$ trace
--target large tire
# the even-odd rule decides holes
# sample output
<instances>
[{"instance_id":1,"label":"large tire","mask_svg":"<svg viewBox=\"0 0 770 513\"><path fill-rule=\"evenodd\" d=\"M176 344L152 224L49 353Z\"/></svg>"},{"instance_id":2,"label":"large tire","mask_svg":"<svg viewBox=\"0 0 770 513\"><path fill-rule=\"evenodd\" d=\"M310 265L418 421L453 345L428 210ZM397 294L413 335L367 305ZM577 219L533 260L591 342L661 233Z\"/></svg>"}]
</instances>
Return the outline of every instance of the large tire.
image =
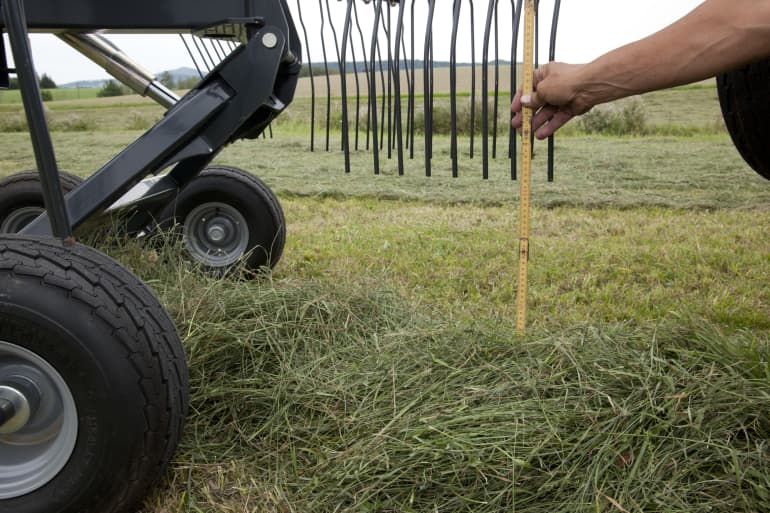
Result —
<instances>
[{"instance_id":1,"label":"large tire","mask_svg":"<svg viewBox=\"0 0 770 513\"><path fill-rule=\"evenodd\" d=\"M147 491L160 480L174 452L183 427L188 397L188 378L182 345L171 319L150 290L125 268L96 250L80 245L65 247L61 241L3 234L0 238L0 398L3 400L3 383L34 382L40 390L38 407L21 430L0 435L0 511L11 513L125 513L135 511Z\"/></svg>"},{"instance_id":2,"label":"large tire","mask_svg":"<svg viewBox=\"0 0 770 513\"><path fill-rule=\"evenodd\" d=\"M161 228L168 229L176 226L183 232L187 250L192 258L206 269L216 273L226 273L239 266L251 271L257 271L265 267L275 267L282 254L286 237L286 224L284 215L277 197L259 178L238 168L227 166L213 166L205 169L182 189L175 200L159 216Z\"/></svg>"},{"instance_id":3,"label":"large tire","mask_svg":"<svg viewBox=\"0 0 770 513\"><path fill-rule=\"evenodd\" d=\"M770 58L717 77L717 85L720 103L725 123L737 149L746 162L758 173L765 178L770 179Z\"/></svg>"},{"instance_id":4,"label":"large tire","mask_svg":"<svg viewBox=\"0 0 770 513\"><path fill-rule=\"evenodd\" d=\"M37 171L25 171L8 176L0 181L0 233L17 233L45 210L41 182ZM60 172L60 180L62 191L66 194L78 186L83 181L80 177L64 172Z\"/></svg>"}]
</instances>

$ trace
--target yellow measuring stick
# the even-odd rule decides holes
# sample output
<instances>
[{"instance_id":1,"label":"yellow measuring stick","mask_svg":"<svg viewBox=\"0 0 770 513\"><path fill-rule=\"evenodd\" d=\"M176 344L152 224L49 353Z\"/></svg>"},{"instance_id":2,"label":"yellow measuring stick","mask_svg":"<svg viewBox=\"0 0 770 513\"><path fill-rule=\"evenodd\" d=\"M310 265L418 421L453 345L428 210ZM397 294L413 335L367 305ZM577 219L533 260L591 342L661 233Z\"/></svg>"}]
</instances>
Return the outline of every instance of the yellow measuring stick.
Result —
<instances>
[{"instance_id":1,"label":"yellow measuring stick","mask_svg":"<svg viewBox=\"0 0 770 513\"><path fill-rule=\"evenodd\" d=\"M531 164L532 156L531 131L532 109L525 107L521 110L523 118L521 133L522 142L521 153L520 180L520 209L519 264L517 300L516 312L517 316L516 326L520 334L524 333L526 325L528 281L529 245L530 217L531 213ZM533 90L534 60L535 0L526 0L525 4L524 21L523 81L522 88L523 94L531 94Z\"/></svg>"}]
</instances>

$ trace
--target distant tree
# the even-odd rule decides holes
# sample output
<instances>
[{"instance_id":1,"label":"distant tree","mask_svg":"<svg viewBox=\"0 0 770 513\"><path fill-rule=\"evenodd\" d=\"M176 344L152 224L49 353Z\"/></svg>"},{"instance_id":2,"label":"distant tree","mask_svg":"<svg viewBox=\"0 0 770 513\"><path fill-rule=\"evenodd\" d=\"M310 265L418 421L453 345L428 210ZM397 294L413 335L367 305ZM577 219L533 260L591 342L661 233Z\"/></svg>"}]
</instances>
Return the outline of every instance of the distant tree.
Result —
<instances>
[{"instance_id":1,"label":"distant tree","mask_svg":"<svg viewBox=\"0 0 770 513\"><path fill-rule=\"evenodd\" d=\"M122 96L124 93L123 89L116 81L112 80L108 80L103 86L97 93L97 97L107 97Z\"/></svg>"},{"instance_id":2,"label":"distant tree","mask_svg":"<svg viewBox=\"0 0 770 513\"><path fill-rule=\"evenodd\" d=\"M53 95L50 90L44 89L45 90L41 90L41 98L43 102L46 102L53 101Z\"/></svg>"},{"instance_id":3,"label":"distant tree","mask_svg":"<svg viewBox=\"0 0 770 513\"><path fill-rule=\"evenodd\" d=\"M39 83L41 89L53 89L57 88L57 84L56 84L51 77L44 73L40 78Z\"/></svg>"},{"instance_id":4,"label":"distant tree","mask_svg":"<svg viewBox=\"0 0 770 513\"><path fill-rule=\"evenodd\" d=\"M10 78L10 80L9 89L14 90L14 89L18 90L19 88L19 83L17 78Z\"/></svg>"},{"instance_id":5,"label":"distant tree","mask_svg":"<svg viewBox=\"0 0 770 513\"><path fill-rule=\"evenodd\" d=\"M176 88L176 84L173 76L167 71L165 71L159 75L159 81L165 86L170 89Z\"/></svg>"},{"instance_id":6,"label":"distant tree","mask_svg":"<svg viewBox=\"0 0 770 513\"><path fill-rule=\"evenodd\" d=\"M197 85L200 80L197 76L193 76L185 78L180 78L177 82L177 89L187 90L191 89Z\"/></svg>"}]
</instances>

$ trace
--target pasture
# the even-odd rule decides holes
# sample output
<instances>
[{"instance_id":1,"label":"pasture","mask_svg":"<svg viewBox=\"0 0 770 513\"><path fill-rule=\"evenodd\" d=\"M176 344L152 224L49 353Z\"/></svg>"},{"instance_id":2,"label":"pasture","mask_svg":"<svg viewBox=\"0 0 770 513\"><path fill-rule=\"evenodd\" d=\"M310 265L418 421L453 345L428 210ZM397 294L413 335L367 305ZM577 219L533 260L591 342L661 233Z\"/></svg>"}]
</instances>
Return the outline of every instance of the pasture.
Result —
<instances>
[{"instance_id":1,"label":"pasture","mask_svg":"<svg viewBox=\"0 0 770 513\"><path fill-rule=\"evenodd\" d=\"M646 127L644 136L590 134L576 124L557 137L556 183L545 182L545 144L536 144L528 334L520 338L514 330L517 250L518 183L510 181L505 123L489 181L481 181L479 138L474 160L464 137L459 180L450 177L449 137L437 135L432 178L424 177L421 138L402 178L393 161L384 162L382 175L374 176L369 152L354 152L352 173L343 173L339 131L331 134L330 152L324 151L323 119L317 123L315 152L309 150L309 101L304 91L274 128L274 138L237 142L216 159L255 172L278 193L288 220L288 239L283 258L272 273L249 280L208 278L183 258L179 242L161 239L159 244L120 239L88 240L130 267L153 287L175 320L187 348L191 377L191 405L185 437L166 480L146 502L143 513L363 511L572 512L766 512L770 492L770 184L745 166L720 123L715 87L709 83L646 95L640 99ZM47 105L60 167L85 177L116 154L163 114L161 109L139 97L53 101ZM18 103L0 106L0 176L35 166Z\"/></svg>"}]
</instances>

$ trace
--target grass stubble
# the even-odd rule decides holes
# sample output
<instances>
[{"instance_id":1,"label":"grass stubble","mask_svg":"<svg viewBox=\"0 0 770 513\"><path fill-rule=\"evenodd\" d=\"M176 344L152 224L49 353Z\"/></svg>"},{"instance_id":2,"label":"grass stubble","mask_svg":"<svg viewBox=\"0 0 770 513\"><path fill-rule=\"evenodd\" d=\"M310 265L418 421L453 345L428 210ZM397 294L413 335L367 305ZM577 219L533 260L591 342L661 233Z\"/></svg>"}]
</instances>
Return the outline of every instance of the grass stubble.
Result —
<instances>
[{"instance_id":1,"label":"grass stubble","mask_svg":"<svg viewBox=\"0 0 770 513\"><path fill-rule=\"evenodd\" d=\"M441 511L764 512L770 502L770 398L767 186L739 163L726 135L643 138L569 137L560 139L562 173L554 186L535 181L536 221L531 330L521 339L512 326L515 187L505 180L505 164L497 164L491 183L482 185L473 173L479 163L463 161L462 179L424 181L416 167L397 180L389 163L383 177L373 178L364 156L354 157L354 173L343 178L337 154L307 153L306 138L290 135L266 143L281 159L255 159L254 150L236 144L222 156L257 172L281 194L289 221L289 246L277 271L252 279L207 277L182 258L183 248L173 240L151 245L125 240L100 242L100 246L127 264L153 287L174 318L187 349L191 375L191 408L185 435L166 482L146 501L143 513ZM88 173L126 144L155 112L148 109L121 117L98 101L85 115L107 131L54 133L63 168ZM23 134L3 134L2 174L31 165ZM653 104L666 124L682 119ZM446 139L439 139L436 160L446 158ZM714 105L703 109L703 123L710 123Z\"/></svg>"}]
</instances>

